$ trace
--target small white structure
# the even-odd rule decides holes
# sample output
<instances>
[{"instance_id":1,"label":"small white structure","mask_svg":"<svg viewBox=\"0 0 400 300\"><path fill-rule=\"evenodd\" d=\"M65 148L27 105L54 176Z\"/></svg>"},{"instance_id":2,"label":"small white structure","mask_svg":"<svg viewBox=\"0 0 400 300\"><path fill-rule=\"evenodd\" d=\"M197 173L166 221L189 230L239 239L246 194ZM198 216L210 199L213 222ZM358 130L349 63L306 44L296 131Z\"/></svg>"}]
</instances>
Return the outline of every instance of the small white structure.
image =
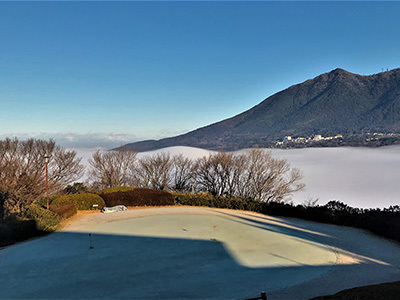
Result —
<instances>
[{"instance_id":1,"label":"small white structure","mask_svg":"<svg viewBox=\"0 0 400 300\"><path fill-rule=\"evenodd\" d=\"M101 211L103 213L109 213L121 211L125 211L127 210L126 206L122 205L116 205L118 206L108 207L103 207Z\"/></svg>"},{"instance_id":2,"label":"small white structure","mask_svg":"<svg viewBox=\"0 0 400 300\"><path fill-rule=\"evenodd\" d=\"M283 139L283 141L291 141L292 139L292 137L290 136L285 136Z\"/></svg>"},{"instance_id":3,"label":"small white structure","mask_svg":"<svg viewBox=\"0 0 400 300\"><path fill-rule=\"evenodd\" d=\"M313 139L314 141L318 141L322 140L322 136L320 135L315 135Z\"/></svg>"}]
</instances>

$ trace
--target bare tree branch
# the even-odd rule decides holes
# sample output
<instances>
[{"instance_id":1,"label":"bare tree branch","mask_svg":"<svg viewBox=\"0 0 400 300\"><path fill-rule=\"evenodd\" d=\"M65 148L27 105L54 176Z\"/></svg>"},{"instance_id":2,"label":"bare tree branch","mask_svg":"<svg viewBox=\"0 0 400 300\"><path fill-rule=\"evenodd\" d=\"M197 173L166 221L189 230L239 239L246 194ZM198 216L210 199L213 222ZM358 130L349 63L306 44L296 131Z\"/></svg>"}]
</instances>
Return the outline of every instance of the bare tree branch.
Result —
<instances>
[{"instance_id":1,"label":"bare tree branch","mask_svg":"<svg viewBox=\"0 0 400 300\"><path fill-rule=\"evenodd\" d=\"M130 173L135 166L137 153L132 150L123 149L116 151L105 151L97 150L89 161L91 167L89 171L89 180L99 188L104 188L129 185L133 182Z\"/></svg>"},{"instance_id":2,"label":"bare tree branch","mask_svg":"<svg viewBox=\"0 0 400 300\"><path fill-rule=\"evenodd\" d=\"M39 197L43 195L46 189L45 178L45 164L44 155L50 156L49 169L49 189L53 192L63 188L70 183L80 178L83 174L84 167L80 163L81 159L77 158L75 151L62 149L56 146L55 142L52 140L47 141L43 140L30 139L25 141L20 141L16 138L13 139L8 138L0 141L0 194L3 195L0 200L0 220L5 212L7 214L20 212L24 206L29 205L36 201Z\"/></svg>"}]
</instances>

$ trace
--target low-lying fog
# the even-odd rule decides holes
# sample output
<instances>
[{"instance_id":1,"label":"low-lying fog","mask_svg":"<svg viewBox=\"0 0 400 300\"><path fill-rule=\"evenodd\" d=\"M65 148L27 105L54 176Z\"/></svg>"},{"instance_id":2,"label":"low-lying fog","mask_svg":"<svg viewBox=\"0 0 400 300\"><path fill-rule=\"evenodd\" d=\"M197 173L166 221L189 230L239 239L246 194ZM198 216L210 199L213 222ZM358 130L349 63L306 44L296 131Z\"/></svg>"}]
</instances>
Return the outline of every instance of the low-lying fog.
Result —
<instances>
[{"instance_id":1,"label":"low-lying fog","mask_svg":"<svg viewBox=\"0 0 400 300\"><path fill-rule=\"evenodd\" d=\"M319 198L318 204L324 204L331 200L339 200L351 206L367 208L380 207L387 207L400 204L400 145L377 148L311 148L282 150L278 149L268 149L274 157L287 159L293 167L301 169L304 175L303 181L306 185L306 189L294 195L292 199L294 203L302 203L307 200ZM192 159L208 155L211 151L196 148L184 147L172 147L154 151L139 153L138 157L167 151L173 154L181 153ZM88 161L95 149L77 149L78 155L84 158L82 162L88 165Z\"/></svg>"}]
</instances>

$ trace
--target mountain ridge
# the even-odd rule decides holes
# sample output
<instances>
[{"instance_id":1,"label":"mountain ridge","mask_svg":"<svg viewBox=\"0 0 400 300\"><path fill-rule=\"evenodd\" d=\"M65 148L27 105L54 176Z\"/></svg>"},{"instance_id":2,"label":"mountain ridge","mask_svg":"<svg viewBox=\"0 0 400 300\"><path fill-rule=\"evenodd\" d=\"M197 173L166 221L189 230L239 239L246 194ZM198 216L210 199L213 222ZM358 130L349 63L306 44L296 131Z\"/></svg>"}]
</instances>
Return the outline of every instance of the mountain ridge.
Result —
<instances>
[{"instance_id":1,"label":"mountain ridge","mask_svg":"<svg viewBox=\"0 0 400 300\"><path fill-rule=\"evenodd\" d=\"M275 141L288 135L295 136L308 136L316 134L353 134L378 131L383 132L400 132L400 68L371 75L360 75L338 68L331 71L291 86L268 97L250 109L230 118L208 125L178 136L155 140L146 140L128 144L122 147L133 148L140 152L175 146L188 146L214 150L236 150L253 147L268 147Z\"/></svg>"}]
</instances>

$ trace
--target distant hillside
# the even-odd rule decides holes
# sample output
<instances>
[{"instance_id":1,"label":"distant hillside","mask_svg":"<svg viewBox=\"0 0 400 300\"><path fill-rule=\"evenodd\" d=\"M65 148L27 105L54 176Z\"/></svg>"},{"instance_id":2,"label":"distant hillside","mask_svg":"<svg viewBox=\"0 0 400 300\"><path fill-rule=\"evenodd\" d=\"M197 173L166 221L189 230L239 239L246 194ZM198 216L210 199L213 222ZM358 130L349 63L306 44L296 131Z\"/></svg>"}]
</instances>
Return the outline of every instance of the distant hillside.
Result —
<instances>
[{"instance_id":1,"label":"distant hillside","mask_svg":"<svg viewBox=\"0 0 400 300\"><path fill-rule=\"evenodd\" d=\"M341 134L350 134L370 132L400 132L400 68L368 76L353 74L341 69L337 69L288 88L269 97L256 106L236 116L178 136L159 140L150 140L132 143L125 146L134 148L140 152L178 145L196 147L214 150L235 150L257 146L264 147L270 146L272 142L282 138L287 135L296 136L310 136L314 134L330 135Z\"/></svg>"}]
</instances>

